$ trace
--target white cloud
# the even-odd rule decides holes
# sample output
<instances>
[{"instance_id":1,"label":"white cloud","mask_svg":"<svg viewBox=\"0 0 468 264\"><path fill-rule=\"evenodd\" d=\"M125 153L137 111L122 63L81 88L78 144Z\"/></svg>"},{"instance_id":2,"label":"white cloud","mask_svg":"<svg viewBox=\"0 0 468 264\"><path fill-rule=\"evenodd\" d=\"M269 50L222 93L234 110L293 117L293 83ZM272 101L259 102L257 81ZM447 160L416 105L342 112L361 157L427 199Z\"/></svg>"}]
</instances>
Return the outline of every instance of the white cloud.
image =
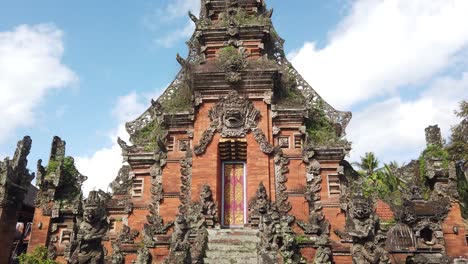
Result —
<instances>
[{"instance_id":1,"label":"white cloud","mask_svg":"<svg viewBox=\"0 0 468 264\"><path fill-rule=\"evenodd\" d=\"M401 162L417 158L419 154L425 147L424 129L430 125L438 124L442 131L443 136L447 138L450 133L450 127L459 121L452 112L458 108L458 102L464 98L468 98L468 72L458 79L447 77L436 80L430 88L414 100L403 100L397 96L378 103L372 104L363 110L354 113L354 119L351 123L348 130L348 137L353 143L352 159L356 160L366 152L373 151L386 162L394 160Z\"/></svg>"},{"instance_id":2,"label":"white cloud","mask_svg":"<svg viewBox=\"0 0 468 264\"><path fill-rule=\"evenodd\" d=\"M155 43L162 46L166 48L170 48L172 46L178 41L182 39L186 39L190 37L193 33L195 28L195 25L191 22L190 22L182 29L177 29L174 31L166 35L161 38L157 38L155 39Z\"/></svg>"},{"instance_id":3,"label":"white cloud","mask_svg":"<svg viewBox=\"0 0 468 264\"><path fill-rule=\"evenodd\" d=\"M113 181L122 165L121 149L117 142L117 136L128 142L129 136L125 129L125 123L134 119L144 112L149 104L149 97L139 95L135 92L132 92L124 96L118 97L115 107L112 111L113 115L119 123L118 127L113 130L109 133L109 138L113 143L110 147L106 147L96 151L96 152L89 156L78 157L75 159L78 170L84 175L88 176L88 180L84 182L83 187L85 193L88 193L90 190L97 189L107 190L108 185Z\"/></svg>"},{"instance_id":4,"label":"white cloud","mask_svg":"<svg viewBox=\"0 0 468 264\"><path fill-rule=\"evenodd\" d=\"M293 63L319 94L338 109L346 110L358 105L348 129L348 137L353 143L352 160L356 160L366 152L373 151L382 159L387 162L392 160L405 161L416 158L424 147L424 128L430 125L439 124L445 136L449 135L449 127L456 122L453 110L457 108L458 101L468 98L468 73L459 78L453 77L454 72L467 72L468 28L462 23L468 11L468 0L363 0L354 2L350 12L330 35L328 43L322 48L318 48L314 42L306 42L303 47L290 54Z\"/></svg>"},{"instance_id":5,"label":"white cloud","mask_svg":"<svg viewBox=\"0 0 468 264\"><path fill-rule=\"evenodd\" d=\"M199 0L173 0L168 4L164 10L164 14L163 18L169 20L181 17L187 15L188 11L190 11L195 14L198 15L200 11L200 5L201 1Z\"/></svg>"},{"instance_id":6,"label":"white cloud","mask_svg":"<svg viewBox=\"0 0 468 264\"><path fill-rule=\"evenodd\" d=\"M310 83L327 101L339 108L346 109L356 104L378 96L383 96L396 93L398 87L421 83L453 63L456 55L468 45L468 28L464 23L468 9L468 1L464 0L363 0L355 2L350 13L330 36L328 44L322 48L317 48L314 42L308 42L301 48L291 54L292 62Z\"/></svg>"},{"instance_id":7,"label":"white cloud","mask_svg":"<svg viewBox=\"0 0 468 264\"><path fill-rule=\"evenodd\" d=\"M9 124L0 129L0 142L5 141L18 127L33 125L35 118L35 111L44 98L46 94L52 90L70 86L78 81L78 79L74 72L62 63L62 59L64 51L62 39L63 32L53 25L47 24L41 24L32 26L26 25L19 26L10 31L0 32L0 118L4 124Z\"/></svg>"},{"instance_id":8,"label":"white cloud","mask_svg":"<svg viewBox=\"0 0 468 264\"><path fill-rule=\"evenodd\" d=\"M189 11L198 16L200 12L200 0L171 0L165 7L152 10L144 16L143 23L147 29L156 33L160 33L162 26L171 24L171 32L155 38L154 42L158 45L168 48L174 45L177 41L185 39L191 36L195 28L193 22L189 20L187 15ZM182 17L186 17L187 23L182 27L175 27L174 22Z\"/></svg>"}]
</instances>

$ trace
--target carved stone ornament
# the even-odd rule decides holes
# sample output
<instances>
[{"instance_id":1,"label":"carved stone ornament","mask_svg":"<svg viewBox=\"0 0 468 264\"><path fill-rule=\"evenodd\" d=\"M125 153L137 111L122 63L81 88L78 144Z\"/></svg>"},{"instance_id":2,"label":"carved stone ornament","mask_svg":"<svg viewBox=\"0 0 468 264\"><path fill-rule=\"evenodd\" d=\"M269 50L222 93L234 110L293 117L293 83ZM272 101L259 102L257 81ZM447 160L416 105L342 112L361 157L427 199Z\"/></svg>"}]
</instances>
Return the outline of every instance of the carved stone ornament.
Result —
<instances>
[{"instance_id":1,"label":"carved stone ornament","mask_svg":"<svg viewBox=\"0 0 468 264\"><path fill-rule=\"evenodd\" d=\"M239 137L245 137L247 133L257 127L258 121L260 117L260 112L254 107L252 102L247 99L240 97L236 91L230 91L226 97L221 97L218 102L209 112L209 116L211 120L211 125L203 134L199 144L195 148L195 154L199 155L205 152L206 148L213 138L215 132L220 133L222 137L226 138Z\"/></svg>"},{"instance_id":2,"label":"carved stone ornament","mask_svg":"<svg viewBox=\"0 0 468 264\"><path fill-rule=\"evenodd\" d=\"M137 230L131 230L130 227L124 224L118 236L116 241L119 243L132 244L133 244L136 237L138 237L139 233Z\"/></svg>"},{"instance_id":3,"label":"carved stone ornament","mask_svg":"<svg viewBox=\"0 0 468 264\"><path fill-rule=\"evenodd\" d=\"M17 206L21 206L31 181L34 177L34 175L29 173L27 166L27 157L30 152L32 140L27 136L17 143L17 147L13 159L5 158L5 160L0 162L0 208L8 205Z\"/></svg>"},{"instance_id":4,"label":"carved stone ornament","mask_svg":"<svg viewBox=\"0 0 468 264\"><path fill-rule=\"evenodd\" d=\"M124 264L125 262L125 257L120 249L119 245L116 243L112 243L112 253L110 257L111 261L112 264Z\"/></svg>"},{"instance_id":5,"label":"carved stone ornament","mask_svg":"<svg viewBox=\"0 0 468 264\"><path fill-rule=\"evenodd\" d=\"M146 246L143 246L139 248L137 254L137 260L133 263L136 264L151 264L152 262L152 257L150 252Z\"/></svg>"},{"instance_id":6,"label":"carved stone ornament","mask_svg":"<svg viewBox=\"0 0 468 264\"><path fill-rule=\"evenodd\" d=\"M131 170L130 166L126 165L124 165L119 171L117 176L115 180L109 185L111 187L113 195L122 195L129 194L131 190L133 182L133 178L130 174Z\"/></svg>"},{"instance_id":7,"label":"carved stone ornament","mask_svg":"<svg viewBox=\"0 0 468 264\"><path fill-rule=\"evenodd\" d=\"M317 250L314 259L313 264L332 264L332 252L330 248L321 246Z\"/></svg>"},{"instance_id":8,"label":"carved stone ornament","mask_svg":"<svg viewBox=\"0 0 468 264\"><path fill-rule=\"evenodd\" d=\"M295 237L296 236L291 227L295 219L293 216L289 215L285 212L281 212L278 208L278 203L274 204L268 198L266 189L262 182L260 183L255 198L249 202L249 221L253 227L258 225L260 241L257 247L260 263L277 263L272 261L272 256L279 252L283 258L284 263L306 263L300 254L298 245L297 245Z\"/></svg>"},{"instance_id":9,"label":"carved stone ornament","mask_svg":"<svg viewBox=\"0 0 468 264\"><path fill-rule=\"evenodd\" d=\"M190 244L189 240L190 232L190 228L188 223L183 214L179 214L176 219L174 229L171 240L170 253L166 259L164 263L169 264L176 263L187 264L191 263L190 256Z\"/></svg>"}]
</instances>

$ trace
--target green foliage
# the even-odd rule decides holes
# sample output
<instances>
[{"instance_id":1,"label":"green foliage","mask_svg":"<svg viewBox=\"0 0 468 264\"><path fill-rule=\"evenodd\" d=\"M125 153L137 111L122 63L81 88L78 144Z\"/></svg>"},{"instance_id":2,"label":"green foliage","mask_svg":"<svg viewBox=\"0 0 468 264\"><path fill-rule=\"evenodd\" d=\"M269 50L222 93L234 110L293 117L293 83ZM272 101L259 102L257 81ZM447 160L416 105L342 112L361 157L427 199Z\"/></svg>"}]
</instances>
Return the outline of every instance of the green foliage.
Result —
<instances>
[{"instance_id":1,"label":"green foliage","mask_svg":"<svg viewBox=\"0 0 468 264\"><path fill-rule=\"evenodd\" d=\"M28 254L23 254L19 256L19 263L22 264L59 264L53 260L49 259L47 256L47 250L44 246L40 246L35 248L33 252Z\"/></svg>"},{"instance_id":2,"label":"green foliage","mask_svg":"<svg viewBox=\"0 0 468 264\"><path fill-rule=\"evenodd\" d=\"M460 123L452 127L451 130L452 133L450 137L450 142L447 147L447 151L449 152L451 159L457 161L464 160L468 160L468 101L461 101L460 104L459 110L454 113L463 120Z\"/></svg>"},{"instance_id":3,"label":"green foliage","mask_svg":"<svg viewBox=\"0 0 468 264\"><path fill-rule=\"evenodd\" d=\"M156 146L157 142L162 136L164 132L164 130L159 126L161 125L156 124L156 120L154 120L150 123L144 128L138 131L133 135L131 139L133 144L138 145L143 145L145 150L148 151L153 151Z\"/></svg>"},{"instance_id":4,"label":"green foliage","mask_svg":"<svg viewBox=\"0 0 468 264\"><path fill-rule=\"evenodd\" d=\"M314 242L308 237L303 235L299 235L295 236L295 239L296 243L300 244L303 243L310 243Z\"/></svg>"},{"instance_id":5,"label":"green foliage","mask_svg":"<svg viewBox=\"0 0 468 264\"><path fill-rule=\"evenodd\" d=\"M325 112L323 108L322 103L319 103L309 115L305 123L308 136L308 139L312 144L320 146L341 145L347 142L341 139L337 134L334 124L330 121Z\"/></svg>"},{"instance_id":6,"label":"green foliage","mask_svg":"<svg viewBox=\"0 0 468 264\"><path fill-rule=\"evenodd\" d=\"M364 182L364 194L367 196L371 196L376 195L380 199L388 203L395 205L401 205L402 203L401 197L403 193L400 193L408 187L405 184L397 175L395 169L386 164L384 167L375 171L371 174L367 176Z\"/></svg>"},{"instance_id":7,"label":"green foliage","mask_svg":"<svg viewBox=\"0 0 468 264\"><path fill-rule=\"evenodd\" d=\"M436 145L429 145L422 153L419 159L420 173L421 176L425 178L427 170L426 165L426 160L432 158L438 158L442 159L442 166L444 169L448 169L450 161L449 154L442 146Z\"/></svg>"},{"instance_id":8,"label":"green foliage","mask_svg":"<svg viewBox=\"0 0 468 264\"><path fill-rule=\"evenodd\" d=\"M192 106L192 92L189 85L188 86L187 80L184 80L179 86L174 95L169 99L161 103L165 111L172 114L189 110Z\"/></svg>"},{"instance_id":9,"label":"green foliage","mask_svg":"<svg viewBox=\"0 0 468 264\"><path fill-rule=\"evenodd\" d=\"M218 54L217 55L217 62L219 66L223 68L227 66L228 64L239 65L244 64L244 57L238 49L232 46L228 46L219 50Z\"/></svg>"},{"instance_id":10,"label":"green foliage","mask_svg":"<svg viewBox=\"0 0 468 264\"><path fill-rule=\"evenodd\" d=\"M301 92L297 88L297 81L296 77L292 72L289 67L285 67L287 68L283 70L282 79L282 89L279 90L279 97L278 104L282 106L298 107L302 107L305 102L305 98Z\"/></svg>"},{"instance_id":11,"label":"green foliage","mask_svg":"<svg viewBox=\"0 0 468 264\"><path fill-rule=\"evenodd\" d=\"M55 173L57 169L60 165L60 161L50 160L47 166L46 170L46 174L45 178L48 179L49 179L53 172L54 173Z\"/></svg>"},{"instance_id":12,"label":"green foliage","mask_svg":"<svg viewBox=\"0 0 468 264\"><path fill-rule=\"evenodd\" d=\"M457 185L459 196L459 200L463 217L468 220L468 181L462 169L462 165L460 164L457 168Z\"/></svg>"},{"instance_id":13,"label":"green foliage","mask_svg":"<svg viewBox=\"0 0 468 264\"><path fill-rule=\"evenodd\" d=\"M361 161L357 165L363 170L364 170L367 175L372 175L374 172L379 166L380 161L376 158L374 153L372 152L366 152L365 155L360 157Z\"/></svg>"}]
</instances>

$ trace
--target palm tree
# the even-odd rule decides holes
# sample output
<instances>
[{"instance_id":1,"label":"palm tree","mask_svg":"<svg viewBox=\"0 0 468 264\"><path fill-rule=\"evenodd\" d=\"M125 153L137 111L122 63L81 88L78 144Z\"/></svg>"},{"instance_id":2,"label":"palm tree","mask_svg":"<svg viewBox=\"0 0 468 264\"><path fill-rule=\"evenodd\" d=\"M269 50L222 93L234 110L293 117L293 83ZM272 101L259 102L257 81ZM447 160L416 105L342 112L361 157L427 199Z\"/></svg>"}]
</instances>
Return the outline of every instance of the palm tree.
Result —
<instances>
[{"instance_id":1,"label":"palm tree","mask_svg":"<svg viewBox=\"0 0 468 264\"><path fill-rule=\"evenodd\" d=\"M366 155L360 157L361 159L359 163L356 163L361 169L365 171L367 175L372 175L378 169L380 161L379 163L379 161L376 157L373 152L368 152L364 154Z\"/></svg>"}]
</instances>

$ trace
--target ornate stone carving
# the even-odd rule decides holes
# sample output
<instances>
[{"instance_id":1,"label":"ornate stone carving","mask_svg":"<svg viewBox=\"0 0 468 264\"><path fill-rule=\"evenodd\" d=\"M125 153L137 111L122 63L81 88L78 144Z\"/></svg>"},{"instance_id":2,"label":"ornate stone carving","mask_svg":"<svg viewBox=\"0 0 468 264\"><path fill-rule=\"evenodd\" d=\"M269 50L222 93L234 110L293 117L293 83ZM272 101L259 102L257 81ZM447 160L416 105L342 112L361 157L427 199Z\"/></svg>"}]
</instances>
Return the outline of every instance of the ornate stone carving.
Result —
<instances>
[{"instance_id":1,"label":"ornate stone carving","mask_svg":"<svg viewBox=\"0 0 468 264\"><path fill-rule=\"evenodd\" d=\"M131 230L130 227L124 224L118 236L116 241L119 243L132 244L133 244L136 237L138 237L139 233L137 230Z\"/></svg>"},{"instance_id":2,"label":"ornate stone carving","mask_svg":"<svg viewBox=\"0 0 468 264\"><path fill-rule=\"evenodd\" d=\"M54 137L52 143L51 152L47 168L42 167L42 160L38 160L37 177L37 184L39 191L35 202L36 208L43 208L43 215L52 215L54 219L60 217L62 211L72 212L76 215L81 214L81 203L82 193L81 189L82 183L88 178L80 173L76 168L72 157L65 157L65 147L66 143L58 137Z\"/></svg>"},{"instance_id":3,"label":"ornate stone carving","mask_svg":"<svg viewBox=\"0 0 468 264\"><path fill-rule=\"evenodd\" d=\"M144 225L143 232L143 240L146 246L154 247L156 242L155 235L166 234L168 229L172 226L172 222L165 224L162 218L159 214L159 207L160 203L163 198L162 177L163 169L167 162L167 150L163 142L159 141L158 145L155 150L153 155L154 163L150 169L151 181L151 188L152 200L149 206L149 210L150 214L146 216L148 223Z\"/></svg>"},{"instance_id":4,"label":"ornate stone carving","mask_svg":"<svg viewBox=\"0 0 468 264\"><path fill-rule=\"evenodd\" d=\"M283 214L287 213L292 209L292 205L288 202L288 195L286 192L287 173L289 173L288 165L290 160L284 156L282 151L280 148L276 148L275 151L274 161L275 165L276 190L276 202L279 211Z\"/></svg>"},{"instance_id":5,"label":"ornate stone carving","mask_svg":"<svg viewBox=\"0 0 468 264\"><path fill-rule=\"evenodd\" d=\"M268 198L267 192L263 182L261 182L256 192L256 197L250 201L248 208L249 210L249 223L254 227L258 227L260 224L262 214L263 215L267 213L270 208L270 202Z\"/></svg>"},{"instance_id":6,"label":"ornate stone carving","mask_svg":"<svg viewBox=\"0 0 468 264\"><path fill-rule=\"evenodd\" d=\"M121 250L120 249L119 245L116 243L112 243L112 253L110 257L111 263L114 264L124 264L125 262L125 258Z\"/></svg>"},{"instance_id":7,"label":"ornate stone carving","mask_svg":"<svg viewBox=\"0 0 468 264\"><path fill-rule=\"evenodd\" d=\"M152 262L152 257L150 252L146 246L143 246L139 248L137 254L137 260L133 263L138 264L151 264Z\"/></svg>"},{"instance_id":8,"label":"ornate stone carving","mask_svg":"<svg viewBox=\"0 0 468 264\"><path fill-rule=\"evenodd\" d=\"M179 214L176 219L173 234L172 233L170 252L169 256L166 258L165 263L168 264L176 263L187 264L191 263L190 246L189 238L190 234L190 228L183 214Z\"/></svg>"},{"instance_id":9,"label":"ornate stone carving","mask_svg":"<svg viewBox=\"0 0 468 264\"><path fill-rule=\"evenodd\" d=\"M190 149L189 151L187 151L184 159L180 161L180 165L181 167L180 171L181 175L181 184L182 182L180 189L181 190L180 195L180 201L183 207L187 207L190 203L191 189L192 166L192 161L193 157Z\"/></svg>"},{"instance_id":10,"label":"ornate stone carving","mask_svg":"<svg viewBox=\"0 0 468 264\"><path fill-rule=\"evenodd\" d=\"M211 120L211 126L203 133L202 138L197 146L195 146L195 154L199 155L205 152L206 148L213 138L215 132L220 133L222 137L244 137L250 131L256 128L260 114L258 110L254 108L253 104L248 100L239 96L236 91L232 91L225 97L220 97L218 102L209 112L209 116Z\"/></svg>"},{"instance_id":11,"label":"ornate stone carving","mask_svg":"<svg viewBox=\"0 0 468 264\"><path fill-rule=\"evenodd\" d=\"M217 221L218 213L217 205L215 203L213 199L212 192L209 186L210 185L203 185L202 189L200 193L201 215L202 213L205 223L205 225L213 228Z\"/></svg>"},{"instance_id":12,"label":"ornate stone carving","mask_svg":"<svg viewBox=\"0 0 468 264\"><path fill-rule=\"evenodd\" d=\"M317 250L314 259L313 264L332 264L332 252L330 248L328 247L320 246Z\"/></svg>"},{"instance_id":13,"label":"ornate stone carving","mask_svg":"<svg viewBox=\"0 0 468 264\"><path fill-rule=\"evenodd\" d=\"M35 174L31 174L27 168L27 157L29 154L31 147L32 141L29 136L27 136L17 143L17 147L13 159L5 158L5 160L0 162L0 207L11 206L21 206L30 184Z\"/></svg>"},{"instance_id":14,"label":"ornate stone carving","mask_svg":"<svg viewBox=\"0 0 468 264\"><path fill-rule=\"evenodd\" d=\"M276 256L278 251L279 251L285 263L305 263L305 261L300 254L298 246L295 239L295 235L291 227L295 219L293 216L279 210L277 204L272 204L268 198L265 186L261 182L256 192L256 198L250 201L249 206L249 221L252 226L258 226L260 233L260 242L257 247L260 263L276 263Z\"/></svg>"},{"instance_id":15,"label":"ornate stone carving","mask_svg":"<svg viewBox=\"0 0 468 264\"><path fill-rule=\"evenodd\" d=\"M115 180L109 185L111 187L113 195L122 195L129 194L131 190L133 182L133 178L130 174L131 170L130 166L126 165L124 165L119 171L117 176Z\"/></svg>"},{"instance_id":16,"label":"ornate stone carving","mask_svg":"<svg viewBox=\"0 0 468 264\"><path fill-rule=\"evenodd\" d=\"M102 240L106 233L108 228L108 224L106 220L106 216L105 205L108 198L103 192L91 191L88 197L84 202L84 210L83 217L80 221L76 242L77 244L70 262L73 264L103 263L104 257L103 245L101 244Z\"/></svg>"}]
</instances>

